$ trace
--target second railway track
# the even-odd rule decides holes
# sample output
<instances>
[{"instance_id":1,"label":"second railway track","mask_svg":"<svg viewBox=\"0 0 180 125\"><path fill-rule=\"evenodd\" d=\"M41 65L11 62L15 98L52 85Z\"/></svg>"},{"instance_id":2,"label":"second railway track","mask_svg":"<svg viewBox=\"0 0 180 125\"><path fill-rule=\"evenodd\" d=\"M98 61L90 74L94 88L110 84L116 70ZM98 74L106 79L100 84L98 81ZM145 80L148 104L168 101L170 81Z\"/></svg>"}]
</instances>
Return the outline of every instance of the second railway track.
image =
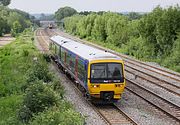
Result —
<instances>
[{"instance_id":1,"label":"second railway track","mask_svg":"<svg viewBox=\"0 0 180 125\"><path fill-rule=\"evenodd\" d=\"M94 105L92 104L88 101L87 101L89 105L91 105L93 108L106 123L110 125L120 125L118 124L125 125L137 125L137 123L133 120L131 118L115 105L104 105L106 106L98 105ZM43 36L42 34L41 38L36 39L39 41L39 42L45 53L46 52L47 52L48 45L47 42L48 40L44 38L42 38ZM75 87L75 84L71 84L74 86L78 94L84 98L82 93L81 92L77 87L77 86ZM58 72L61 72L57 65L54 64L56 63L53 63L56 68ZM37 34L41 34L43 33L38 33L41 31L37 31L36 35Z\"/></svg>"},{"instance_id":2,"label":"second railway track","mask_svg":"<svg viewBox=\"0 0 180 125\"><path fill-rule=\"evenodd\" d=\"M168 71L151 65L149 65L145 63L131 58L125 55L120 54L111 50L108 50L111 54L112 53L121 57L125 60L125 70L128 72L134 73L130 72L133 70L137 70L135 71L140 73L138 73L134 74L135 75L154 84L178 96L180 96L180 74L178 73ZM52 31L46 30L45 32L52 36L53 35L58 35L58 34L82 43L87 44L94 47L98 48L102 50L107 50L107 49L104 48L94 44L88 42L84 42L84 40L79 39L75 37L73 37L67 34L61 32L61 33L55 30L50 30ZM143 77L142 75L138 75L141 74L143 74ZM146 76L145 78L144 76L145 74ZM146 78L148 75L148 79ZM130 69L132 70L128 70L129 69Z\"/></svg>"},{"instance_id":3,"label":"second railway track","mask_svg":"<svg viewBox=\"0 0 180 125\"><path fill-rule=\"evenodd\" d=\"M129 86L125 87L129 90L139 96L159 109L174 119L178 121L180 121L180 110L179 105L177 105L171 102L166 99L163 98L157 94L149 90L144 87L139 85L134 82L132 83L134 84L129 83ZM145 72L146 71L142 71L139 69L135 69L134 67L127 65L126 66L132 69L137 71L141 73L141 75L138 75L140 77L150 82L167 90L168 91L173 93L179 96L179 86L175 84L170 84L172 83L165 81L167 80L160 79ZM58 34L60 33L54 32L50 32L46 31L47 33L53 35ZM139 64L135 64L137 66L144 67L140 65L143 64L144 64L139 61L135 61L135 63L139 62L140 62ZM151 69L146 68L144 69L149 70L153 72L158 72ZM179 79L177 78L171 77L176 80L177 80L178 83ZM132 60L130 59L131 65L132 64L134 64L134 62L131 62ZM131 71L126 69L127 72L131 72L132 73ZM142 74L147 76L146 77L142 76ZM149 66L150 65L145 64L145 66ZM100 49L104 49L102 48L100 46ZM84 44L89 44L90 43L86 43ZM93 45L94 46L98 48L97 46ZM136 88L137 89L132 89L132 88ZM120 55L118 54L116 53L116 55ZM156 70L159 68L155 68ZM163 71L165 70L161 70L159 71ZM167 76L165 75L163 74L163 76ZM152 67L152 66L149 67L153 68ZM165 73L167 73L166 70ZM177 77L179 76L177 75L176 75ZM171 78L169 75L168 78L170 77ZM154 78L154 80L151 79ZM84 43L84 41L82 42ZM137 75L137 73L135 74ZM113 53L114 55L114 52Z\"/></svg>"},{"instance_id":4,"label":"second railway track","mask_svg":"<svg viewBox=\"0 0 180 125\"><path fill-rule=\"evenodd\" d=\"M135 65L150 71L160 74L163 76L168 77L178 82L180 82L180 74L175 72L170 71L154 66L150 65L145 63L132 58L127 56L128 55L124 55L113 51L99 46L92 43L86 41L85 43L84 40L74 37L71 36L67 34L61 32L61 33L55 30L51 30L51 33L49 31L45 31L49 33L52 35L61 35L73 40L81 42L97 48L104 50L108 50L108 51L121 57L126 61L124 62L127 62L131 64ZM55 33L52 33L53 32Z\"/></svg>"},{"instance_id":5,"label":"second railway track","mask_svg":"<svg viewBox=\"0 0 180 125\"><path fill-rule=\"evenodd\" d=\"M126 89L130 91L144 100L154 106L158 109L160 110L170 117L178 122L180 122L180 107L178 105L174 104L171 102L161 97L155 93L150 90L147 89L130 80L126 79L128 83L127 84L127 85Z\"/></svg>"}]
</instances>

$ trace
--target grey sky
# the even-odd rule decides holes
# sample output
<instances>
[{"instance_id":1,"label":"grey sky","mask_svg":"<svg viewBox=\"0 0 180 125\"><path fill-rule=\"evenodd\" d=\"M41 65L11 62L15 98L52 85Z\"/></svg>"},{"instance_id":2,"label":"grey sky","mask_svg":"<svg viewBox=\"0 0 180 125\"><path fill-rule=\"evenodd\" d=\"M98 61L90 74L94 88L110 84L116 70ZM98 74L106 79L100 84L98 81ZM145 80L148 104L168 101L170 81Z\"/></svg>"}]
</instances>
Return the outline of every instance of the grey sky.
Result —
<instances>
[{"instance_id":1,"label":"grey sky","mask_svg":"<svg viewBox=\"0 0 180 125\"><path fill-rule=\"evenodd\" d=\"M159 5L162 7L167 7L173 5L179 4L180 6L180 0L110 0L112 1L108 0L12 0L11 4L8 6L11 8L16 8L31 13L54 13L58 8L66 6L69 6L76 9L78 11L86 11L84 10L91 11L106 11L125 12L129 11L144 12L148 12L150 11L158 5Z\"/></svg>"}]
</instances>

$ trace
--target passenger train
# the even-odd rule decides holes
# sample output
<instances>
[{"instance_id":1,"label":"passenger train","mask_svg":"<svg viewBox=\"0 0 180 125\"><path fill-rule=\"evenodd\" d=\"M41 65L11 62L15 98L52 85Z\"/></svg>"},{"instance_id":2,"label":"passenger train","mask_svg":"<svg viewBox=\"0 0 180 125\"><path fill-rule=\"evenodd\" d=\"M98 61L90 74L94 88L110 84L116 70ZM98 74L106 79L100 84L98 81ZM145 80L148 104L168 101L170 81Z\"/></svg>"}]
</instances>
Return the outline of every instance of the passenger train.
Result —
<instances>
[{"instance_id":1,"label":"passenger train","mask_svg":"<svg viewBox=\"0 0 180 125\"><path fill-rule=\"evenodd\" d=\"M76 82L78 84L83 88L86 94L86 95L91 101L96 102L115 102L119 100L120 99L125 87L125 86L124 63L122 59L119 57L106 51L101 50L69 39L59 36L54 36L50 38L50 44L49 48L52 56L56 61Z\"/></svg>"},{"instance_id":2,"label":"passenger train","mask_svg":"<svg viewBox=\"0 0 180 125\"><path fill-rule=\"evenodd\" d=\"M53 24L51 22L48 26L49 29L53 29Z\"/></svg>"}]
</instances>

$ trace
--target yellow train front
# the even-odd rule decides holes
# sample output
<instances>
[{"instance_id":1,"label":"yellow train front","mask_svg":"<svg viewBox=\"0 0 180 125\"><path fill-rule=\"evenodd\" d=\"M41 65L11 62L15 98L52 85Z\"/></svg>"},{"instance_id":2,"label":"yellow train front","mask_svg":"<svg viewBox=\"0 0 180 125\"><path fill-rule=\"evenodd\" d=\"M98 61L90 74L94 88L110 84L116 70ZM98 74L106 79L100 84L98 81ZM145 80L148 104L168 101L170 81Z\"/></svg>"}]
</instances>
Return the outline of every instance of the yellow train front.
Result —
<instances>
[{"instance_id":1,"label":"yellow train front","mask_svg":"<svg viewBox=\"0 0 180 125\"><path fill-rule=\"evenodd\" d=\"M75 80L84 91L86 96L92 101L95 102L114 102L120 99L125 87L124 66L123 60L117 56L106 51L101 50L81 43L70 40L60 36L55 36L51 38L50 49L52 53L53 57L60 66Z\"/></svg>"},{"instance_id":2,"label":"yellow train front","mask_svg":"<svg viewBox=\"0 0 180 125\"><path fill-rule=\"evenodd\" d=\"M51 22L48 26L49 29L53 29L53 24Z\"/></svg>"},{"instance_id":3,"label":"yellow train front","mask_svg":"<svg viewBox=\"0 0 180 125\"><path fill-rule=\"evenodd\" d=\"M93 101L98 101L113 102L118 100L121 98L121 94L123 93L125 85L124 72L124 65L122 60L112 59L103 59L99 60L94 60L90 62L88 71L88 88L90 96Z\"/></svg>"}]
</instances>

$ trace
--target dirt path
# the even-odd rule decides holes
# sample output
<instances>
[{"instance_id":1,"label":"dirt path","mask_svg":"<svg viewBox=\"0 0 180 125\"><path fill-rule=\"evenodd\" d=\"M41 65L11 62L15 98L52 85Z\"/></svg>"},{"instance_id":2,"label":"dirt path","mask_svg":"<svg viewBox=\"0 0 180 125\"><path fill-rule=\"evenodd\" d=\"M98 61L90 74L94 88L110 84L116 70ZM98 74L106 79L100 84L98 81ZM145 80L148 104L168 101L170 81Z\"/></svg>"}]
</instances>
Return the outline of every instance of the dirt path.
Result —
<instances>
[{"instance_id":1,"label":"dirt path","mask_svg":"<svg viewBox=\"0 0 180 125\"><path fill-rule=\"evenodd\" d=\"M0 47L4 47L3 46L8 44L12 42L12 41L16 39L13 37L12 38L10 34L7 34L2 37L0 37Z\"/></svg>"}]
</instances>

